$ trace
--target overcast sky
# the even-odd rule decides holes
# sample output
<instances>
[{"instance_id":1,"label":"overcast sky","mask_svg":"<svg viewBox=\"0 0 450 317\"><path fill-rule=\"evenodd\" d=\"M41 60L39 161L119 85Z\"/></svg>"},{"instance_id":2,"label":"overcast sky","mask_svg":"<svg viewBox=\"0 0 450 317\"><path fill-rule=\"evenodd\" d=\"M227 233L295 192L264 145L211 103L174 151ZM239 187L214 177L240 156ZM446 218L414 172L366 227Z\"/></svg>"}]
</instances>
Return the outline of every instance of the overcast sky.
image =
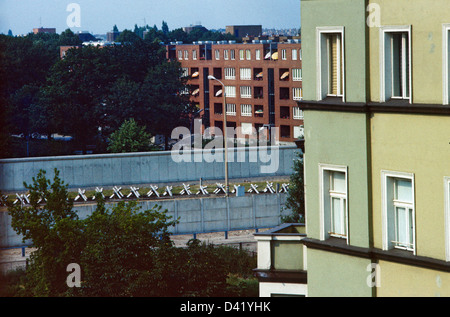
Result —
<instances>
[{"instance_id":1,"label":"overcast sky","mask_svg":"<svg viewBox=\"0 0 450 317\"><path fill-rule=\"evenodd\" d=\"M201 24L209 29L224 28L228 25L257 24L267 28L300 28L300 0L161 0L133 0L127 1L121 0L0 0L0 33L6 34L10 28L14 35L26 34L36 27L55 27L58 34L68 28L67 19L74 11L67 11L68 5L72 3L79 5L81 27L71 27L72 31L88 31L94 34L103 34L111 30L115 23L120 30L127 29L133 29L135 24L142 27L146 24L160 28L163 20L167 22L170 30L196 24Z\"/></svg>"}]
</instances>

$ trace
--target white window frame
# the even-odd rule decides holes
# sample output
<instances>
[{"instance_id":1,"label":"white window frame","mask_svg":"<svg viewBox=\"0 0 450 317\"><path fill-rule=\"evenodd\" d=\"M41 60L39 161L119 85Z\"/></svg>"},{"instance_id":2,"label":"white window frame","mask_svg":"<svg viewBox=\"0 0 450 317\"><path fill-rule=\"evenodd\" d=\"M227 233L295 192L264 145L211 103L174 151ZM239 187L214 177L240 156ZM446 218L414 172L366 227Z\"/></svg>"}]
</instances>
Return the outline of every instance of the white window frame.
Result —
<instances>
[{"instance_id":1,"label":"white window frame","mask_svg":"<svg viewBox=\"0 0 450 317\"><path fill-rule=\"evenodd\" d=\"M443 65L443 105L449 105L450 101L450 56L449 52L450 46L449 40L450 36L450 23L446 24L443 24Z\"/></svg>"},{"instance_id":2,"label":"white window frame","mask_svg":"<svg viewBox=\"0 0 450 317\"><path fill-rule=\"evenodd\" d=\"M247 60L251 60L251 50L250 49L246 49L245 53L246 59Z\"/></svg>"},{"instance_id":3,"label":"white window frame","mask_svg":"<svg viewBox=\"0 0 450 317\"><path fill-rule=\"evenodd\" d=\"M236 116L236 104L228 104L227 102L226 107L226 115L235 116Z\"/></svg>"},{"instance_id":4,"label":"white window frame","mask_svg":"<svg viewBox=\"0 0 450 317\"><path fill-rule=\"evenodd\" d=\"M255 59L257 60L261 60L261 51L260 49L256 49L255 52Z\"/></svg>"},{"instance_id":5,"label":"white window frame","mask_svg":"<svg viewBox=\"0 0 450 317\"><path fill-rule=\"evenodd\" d=\"M252 98L252 87L250 86L241 86L240 89L240 97L243 98Z\"/></svg>"},{"instance_id":6,"label":"white window frame","mask_svg":"<svg viewBox=\"0 0 450 317\"><path fill-rule=\"evenodd\" d=\"M281 52L281 56L282 60L286 60L287 58L287 53L286 49L282 49Z\"/></svg>"},{"instance_id":7,"label":"white window frame","mask_svg":"<svg viewBox=\"0 0 450 317\"><path fill-rule=\"evenodd\" d=\"M229 58L229 51L230 50L226 49L224 51L224 60L228 60Z\"/></svg>"},{"instance_id":8,"label":"white window frame","mask_svg":"<svg viewBox=\"0 0 450 317\"><path fill-rule=\"evenodd\" d=\"M225 95L227 98L232 97L230 98L235 98L236 96L236 87L234 86L225 86Z\"/></svg>"},{"instance_id":9,"label":"white window frame","mask_svg":"<svg viewBox=\"0 0 450 317\"><path fill-rule=\"evenodd\" d=\"M220 60L220 50L219 49L215 49L215 60Z\"/></svg>"},{"instance_id":10,"label":"white window frame","mask_svg":"<svg viewBox=\"0 0 450 317\"><path fill-rule=\"evenodd\" d=\"M444 176L444 209L445 231L445 245L446 257L446 261L450 261L450 176L446 176L445 178Z\"/></svg>"},{"instance_id":11,"label":"white window frame","mask_svg":"<svg viewBox=\"0 0 450 317\"><path fill-rule=\"evenodd\" d=\"M193 60L197 60L197 50L193 50L192 52L192 56Z\"/></svg>"},{"instance_id":12,"label":"white window frame","mask_svg":"<svg viewBox=\"0 0 450 317\"><path fill-rule=\"evenodd\" d=\"M184 50L184 59L187 60L189 59L189 54L188 50Z\"/></svg>"},{"instance_id":13,"label":"white window frame","mask_svg":"<svg viewBox=\"0 0 450 317\"><path fill-rule=\"evenodd\" d=\"M334 34L336 33L341 35L341 48L339 53L342 58L342 69L341 69L343 81L342 84L342 92L337 97L342 97L342 101L345 102L345 80L346 76L345 71L345 34L343 26L336 26L332 27L316 27L316 59L317 79L316 96L318 101L322 100L328 96L328 85L329 81L328 68L328 53L327 36L330 34ZM301 58L301 52L300 54L300 60ZM338 76L339 78L342 76Z\"/></svg>"},{"instance_id":14,"label":"white window frame","mask_svg":"<svg viewBox=\"0 0 450 317\"><path fill-rule=\"evenodd\" d=\"M181 60L183 59L183 54L182 50L178 50L178 59Z\"/></svg>"},{"instance_id":15,"label":"white window frame","mask_svg":"<svg viewBox=\"0 0 450 317\"><path fill-rule=\"evenodd\" d=\"M235 60L235 49L230 49L230 58L231 60Z\"/></svg>"},{"instance_id":16,"label":"white window frame","mask_svg":"<svg viewBox=\"0 0 450 317\"><path fill-rule=\"evenodd\" d=\"M235 80L236 78L236 69L233 67L226 67L224 68L225 78L227 80Z\"/></svg>"},{"instance_id":17,"label":"white window frame","mask_svg":"<svg viewBox=\"0 0 450 317\"><path fill-rule=\"evenodd\" d=\"M239 52L239 59L241 60L245 60L245 51L244 49L240 49Z\"/></svg>"},{"instance_id":18,"label":"white window frame","mask_svg":"<svg viewBox=\"0 0 450 317\"><path fill-rule=\"evenodd\" d=\"M348 245L349 241L349 226L348 222L349 218L348 197L348 166L325 164L319 163L319 211L320 233L320 239L325 240L332 236L329 231L331 230L331 205L329 197L330 197L330 173L335 172L340 172L345 174L345 186L346 190L345 197L345 228L346 236L339 236L339 238L345 238Z\"/></svg>"},{"instance_id":19,"label":"white window frame","mask_svg":"<svg viewBox=\"0 0 450 317\"><path fill-rule=\"evenodd\" d=\"M302 81L302 68L293 68L292 71L292 77L293 81Z\"/></svg>"},{"instance_id":20,"label":"white window frame","mask_svg":"<svg viewBox=\"0 0 450 317\"><path fill-rule=\"evenodd\" d=\"M291 109L293 109L293 119L300 120L304 118L303 115L303 110L299 109L301 108L297 106L295 106Z\"/></svg>"},{"instance_id":21,"label":"white window frame","mask_svg":"<svg viewBox=\"0 0 450 317\"><path fill-rule=\"evenodd\" d=\"M292 49L291 53L292 55L292 60L297 60L298 58L297 53L298 53L297 49Z\"/></svg>"},{"instance_id":22,"label":"white window frame","mask_svg":"<svg viewBox=\"0 0 450 317\"><path fill-rule=\"evenodd\" d=\"M293 100L301 100L303 99L302 92L302 88L296 87L294 87L293 90L292 94L293 98Z\"/></svg>"},{"instance_id":23,"label":"white window frame","mask_svg":"<svg viewBox=\"0 0 450 317\"><path fill-rule=\"evenodd\" d=\"M250 104L241 104L241 116L251 117L252 115L252 105Z\"/></svg>"},{"instance_id":24,"label":"white window frame","mask_svg":"<svg viewBox=\"0 0 450 317\"><path fill-rule=\"evenodd\" d=\"M415 187L414 174L405 172L387 171L381 170L381 188L382 210L382 246L383 250L387 250L395 248L405 249L405 248L397 246L392 242L395 238L396 231L395 216L395 211L392 216L392 212L396 205L401 207L401 203L397 203L390 199L388 191L394 190L387 184L393 182L397 179L406 179L411 181L412 195L412 204L404 207L412 208L412 217L413 225L412 234L413 244L412 248L408 248L408 251L412 251L415 256L416 252L416 235L415 230L416 226L415 222Z\"/></svg>"},{"instance_id":25,"label":"white window frame","mask_svg":"<svg viewBox=\"0 0 450 317\"><path fill-rule=\"evenodd\" d=\"M386 102L388 98L392 98L392 75L388 76L387 66L392 64L386 62L386 49L390 48L386 46L386 42L387 36L391 33L407 33L408 39L408 60L409 68L408 85L409 95L408 97L396 98L393 99L400 99L409 100L409 103L412 103L413 98L412 83L412 52L411 25L406 25L402 26L382 26L380 29L380 70L380 102Z\"/></svg>"},{"instance_id":26,"label":"white window frame","mask_svg":"<svg viewBox=\"0 0 450 317\"><path fill-rule=\"evenodd\" d=\"M252 78L251 73L251 71L252 73L251 68L240 68L240 80L251 80Z\"/></svg>"},{"instance_id":27,"label":"white window frame","mask_svg":"<svg viewBox=\"0 0 450 317\"><path fill-rule=\"evenodd\" d=\"M299 60L302 60L302 49L299 49Z\"/></svg>"}]
</instances>

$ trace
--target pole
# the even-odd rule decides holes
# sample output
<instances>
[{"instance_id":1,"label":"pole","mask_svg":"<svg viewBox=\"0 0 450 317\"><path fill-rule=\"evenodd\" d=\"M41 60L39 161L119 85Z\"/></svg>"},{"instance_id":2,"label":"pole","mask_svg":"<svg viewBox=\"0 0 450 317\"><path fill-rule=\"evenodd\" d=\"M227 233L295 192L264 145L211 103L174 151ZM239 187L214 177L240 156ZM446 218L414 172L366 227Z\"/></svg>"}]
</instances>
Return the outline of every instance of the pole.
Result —
<instances>
[{"instance_id":1,"label":"pole","mask_svg":"<svg viewBox=\"0 0 450 317\"><path fill-rule=\"evenodd\" d=\"M225 177L226 193L226 197L230 196L229 195L229 191L228 172L228 154L227 135L227 127L226 102L226 98L225 87L222 82L223 87L224 101L224 108L223 112L224 116L224 145L225 153L224 151L225 158L225 162L224 160L225 166Z\"/></svg>"},{"instance_id":2,"label":"pole","mask_svg":"<svg viewBox=\"0 0 450 317\"><path fill-rule=\"evenodd\" d=\"M225 194L227 198L229 196L229 192L228 171L228 156L227 135L227 125L226 106L227 106L226 102L226 98L225 85L219 80L210 74L208 77L209 80L214 80L218 82L222 85L223 89L223 94L224 100L223 111L224 121L223 125L224 131L224 151L225 161L224 159L225 167L225 188L226 192Z\"/></svg>"}]
</instances>

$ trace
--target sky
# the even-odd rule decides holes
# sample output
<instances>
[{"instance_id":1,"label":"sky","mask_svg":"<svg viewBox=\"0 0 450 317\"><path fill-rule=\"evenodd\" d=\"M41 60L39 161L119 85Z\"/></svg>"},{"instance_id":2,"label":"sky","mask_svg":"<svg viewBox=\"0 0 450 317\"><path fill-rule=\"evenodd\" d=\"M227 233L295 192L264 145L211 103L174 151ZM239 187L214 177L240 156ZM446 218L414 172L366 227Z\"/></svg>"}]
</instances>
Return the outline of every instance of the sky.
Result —
<instances>
[{"instance_id":1,"label":"sky","mask_svg":"<svg viewBox=\"0 0 450 317\"><path fill-rule=\"evenodd\" d=\"M170 30L186 26L200 24L209 29L215 29L224 28L228 25L238 25L255 24L260 25L264 28L275 28L279 29L300 27L300 0L161 0L35 0L0 0L0 33L6 34L10 28L14 35L27 34L37 27L55 28L59 34L69 27L67 20L76 21L72 19L79 11L79 18L80 26L73 26L69 28L73 31L88 31L93 34L104 34L112 29L115 23L120 30L127 29L134 29L134 25L143 26L147 24L151 26L155 25L160 29L163 20L167 22ZM68 6L74 3L80 10L75 11Z\"/></svg>"}]
</instances>

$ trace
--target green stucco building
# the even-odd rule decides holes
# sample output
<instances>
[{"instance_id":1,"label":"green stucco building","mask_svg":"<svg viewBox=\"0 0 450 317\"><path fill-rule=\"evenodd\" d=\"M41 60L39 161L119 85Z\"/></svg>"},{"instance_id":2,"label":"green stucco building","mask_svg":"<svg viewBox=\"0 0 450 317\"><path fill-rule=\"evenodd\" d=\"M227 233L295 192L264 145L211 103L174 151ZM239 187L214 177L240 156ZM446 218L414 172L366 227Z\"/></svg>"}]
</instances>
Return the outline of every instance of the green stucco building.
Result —
<instances>
[{"instance_id":1,"label":"green stucco building","mask_svg":"<svg viewBox=\"0 0 450 317\"><path fill-rule=\"evenodd\" d=\"M450 296L450 147L449 68L450 16L448 12L448 0L365 0L301 0L303 68L303 101L298 102L304 113L306 219L307 237L302 241L307 248L308 296Z\"/></svg>"}]
</instances>

